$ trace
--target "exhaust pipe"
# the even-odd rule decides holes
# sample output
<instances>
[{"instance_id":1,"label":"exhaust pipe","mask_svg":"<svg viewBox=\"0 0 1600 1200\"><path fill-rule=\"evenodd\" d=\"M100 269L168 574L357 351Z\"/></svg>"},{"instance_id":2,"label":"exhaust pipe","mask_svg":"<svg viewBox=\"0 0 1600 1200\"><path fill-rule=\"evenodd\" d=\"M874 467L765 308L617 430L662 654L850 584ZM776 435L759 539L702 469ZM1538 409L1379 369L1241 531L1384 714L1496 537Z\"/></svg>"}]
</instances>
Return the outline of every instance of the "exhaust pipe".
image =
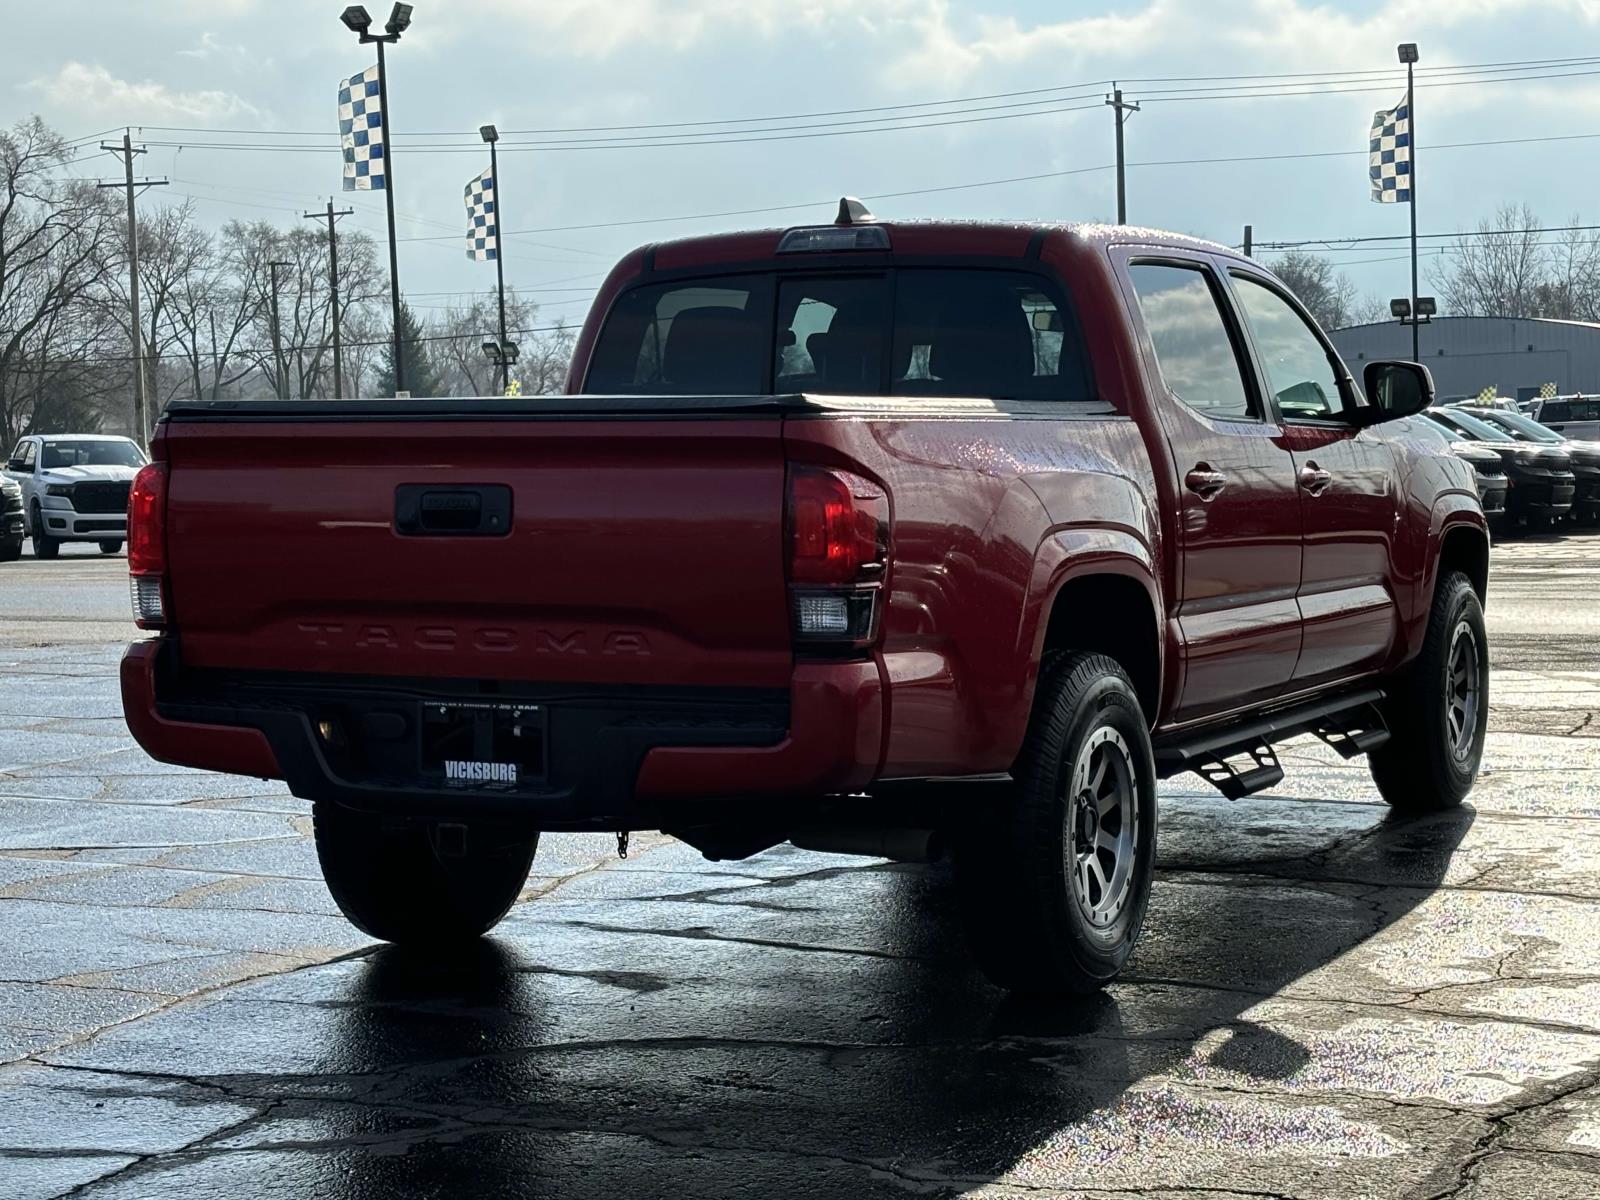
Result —
<instances>
[{"instance_id":1,"label":"exhaust pipe","mask_svg":"<svg viewBox=\"0 0 1600 1200\"><path fill-rule=\"evenodd\" d=\"M797 848L820 852L883 858L904 863L932 863L941 859L945 852L944 840L936 831L912 829L880 829L845 827L796 831L789 840Z\"/></svg>"}]
</instances>

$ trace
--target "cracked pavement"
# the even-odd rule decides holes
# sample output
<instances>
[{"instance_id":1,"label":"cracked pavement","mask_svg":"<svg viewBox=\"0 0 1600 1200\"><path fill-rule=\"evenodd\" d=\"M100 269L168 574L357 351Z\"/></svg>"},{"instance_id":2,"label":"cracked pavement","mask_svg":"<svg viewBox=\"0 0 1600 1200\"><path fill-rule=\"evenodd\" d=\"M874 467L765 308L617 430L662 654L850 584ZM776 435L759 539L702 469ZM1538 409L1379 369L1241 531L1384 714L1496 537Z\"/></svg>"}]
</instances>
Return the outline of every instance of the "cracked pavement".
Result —
<instances>
[{"instance_id":1,"label":"cracked pavement","mask_svg":"<svg viewBox=\"0 0 1600 1200\"><path fill-rule=\"evenodd\" d=\"M344 922L321 886L305 805L274 784L168 768L144 758L122 727L114 670L128 627L123 562L79 554L0 566L0 1194L6 1200L157 1197L869 1197L1240 1197L1507 1200L1600 1197L1600 667L1600 533L1496 546L1489 617L1495 667L1486 771L1467 808L1413 821L1390 820L1361 765L1301 740L1283 749L1287 781L1274 793L1230 804L1189 776L1163 786L1159 873L1143 940L1123 982L1080 1004L1022 1005L984 984L961 947L947 872L778 849L744 862L712 864L670 839L637 836L625 862L606 837L547 837L522 903L478 948L443 960L377 946Z\"/></svg>"}]
</instances>

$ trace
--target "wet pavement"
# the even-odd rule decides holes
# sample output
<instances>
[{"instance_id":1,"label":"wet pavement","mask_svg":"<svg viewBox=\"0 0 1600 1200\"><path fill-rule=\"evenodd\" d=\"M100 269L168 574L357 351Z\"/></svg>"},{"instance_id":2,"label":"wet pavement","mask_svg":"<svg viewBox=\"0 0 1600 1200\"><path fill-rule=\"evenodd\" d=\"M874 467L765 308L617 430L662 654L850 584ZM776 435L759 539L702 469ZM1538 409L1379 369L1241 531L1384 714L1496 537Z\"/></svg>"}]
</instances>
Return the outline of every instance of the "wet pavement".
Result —
<instances>
[{"instance_id":1,"label":"wet pavement","mask_svg":"<svg viewBox=\"0 0 1600 1200\"><path fill-rule=\"evenodd\" d=\"M640 839L624 862L605 838L551 837L541 849L524 903L474 952L444 961L373 945L340 919L319 880L306 805L272 784L171 769L145 759L122 728L113 677L126 600L123 563L81 556L0 566L0 1098L0 1199L66 1197L829 1197L922 1196L1436 1198L1483 1200L1600 1197L1600 604L1600 534L1496 547L1490 621L1496 670L1486 773L1468 808L1415 821L1389 819L1363 769L1303 741L1284 751L1288 780L1275 794L1231 804L1187 777L1163 787L1160 867L1144 938L1124 982L1079 1004L1021 1005L981 981L960 944L947 872L783 850L718 865L667 839Z\"/></svg>"}]
</instances>

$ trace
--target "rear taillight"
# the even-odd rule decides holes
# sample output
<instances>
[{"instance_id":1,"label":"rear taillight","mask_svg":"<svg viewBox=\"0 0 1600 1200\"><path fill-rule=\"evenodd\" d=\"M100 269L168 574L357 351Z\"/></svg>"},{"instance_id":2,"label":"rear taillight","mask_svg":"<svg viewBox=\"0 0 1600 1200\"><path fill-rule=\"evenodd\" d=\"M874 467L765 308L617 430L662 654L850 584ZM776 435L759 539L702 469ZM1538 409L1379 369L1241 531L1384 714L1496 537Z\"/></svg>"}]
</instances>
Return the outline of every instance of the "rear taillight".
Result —
<instances>
[{"instance_id":1,"label":"rear taillight","mask_svg":"<svg viewBox=\"0 0 1600 1200\"><path fill-rule=\"evenodd\" d=\"M788 477L787 516L789 544L788 574L795 636L799 641L843 647L864 647L876 639L882 590L888 559L889 509L887 494L874 483L847 472L810 466L791 466Z\"/></svg>"},{"instance_id":2,"label":"rear taillight","mask_svg":"<svg viewBox=\"0 0 1600 1200\"><path fill-rule=\"evenodd\" d=\"M128 553L131 591L136 625L145 629L158 629L166 626L165 579L167 568L166 523L167 463L158 461L143 467L136 476L129 494Z\"/></svg>"}]
</instances>

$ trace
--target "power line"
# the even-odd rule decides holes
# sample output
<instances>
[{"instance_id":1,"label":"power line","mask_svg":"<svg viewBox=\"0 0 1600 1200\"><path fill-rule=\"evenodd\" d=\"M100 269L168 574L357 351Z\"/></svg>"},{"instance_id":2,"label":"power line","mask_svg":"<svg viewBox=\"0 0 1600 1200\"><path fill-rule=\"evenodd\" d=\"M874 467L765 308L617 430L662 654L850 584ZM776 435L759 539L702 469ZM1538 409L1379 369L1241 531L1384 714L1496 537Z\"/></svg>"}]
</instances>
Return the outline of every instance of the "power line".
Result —
<instances>
[{"instance_id":1,"label":"power line","mask_svg":"<svg viewBox=\"0 0 1600 1200\"><path fill-rule=\"evenodd\" d=\"M756 207L669 216L633 218L550 227L541 227L506 234L516 236L603 230L646 225L742 217L821 208L837 203L834 198ZM1111 170L1114 164L1107 163L1073 169L897 191L861 193L865 200L884 200L1055 179ZM1153 168L1360 157L1369 157L1365 149L1264 155L1237 155L1197 158L1136 161L1128 163L1129 168ZM1600 139L1600 132L1530 138L1497 139L1430 145L1429 151ZM1305 243L1258 243L1262 249L1287 249L1324 240L1308 238ZM423 236L400 239L404 241L440 241L442 237ZM1395 235L1384 240L1400 240L1406 235Z\"/></svg>"},{"instance_id":2,"label":"power line","mask_svg":"<svg viewBox=\"0 0 1600 1200\"><path fill-rule=\"evenodd\" d=\"M1394 235L1372 235L1352 237L1316 238L1255 243L1256 248L1267 250L1287 250L1319 247L1324 249L1353 248L1389 241L1403 241L1409 238L1408 234ZM1506 230L1497 229L1426 233L1418 234L1418 240L1539 235L1558 233L1600 231L1600 225L1573 225L1556 227L1534 227Z\"/></svg>"},{"instance_id":3,"label":"power line","mask_svg":"<svg viewBox=\"0 0 1600 1200\"><path fill-rule=\"evenodd\" d=\"M504 136L540 137L556 135L760 125L799 120L942 108L1066 92L1089 92L1109 87L1111 80L1102 79L935 100L749 117L734 117L649 123L502 130ZM1235 81L1232 86L1214 89L1179 88L1147 89L1139 95L1155 95L1163 92L1216 91L1297 86L1293 81L1312 79L1335 79L1353 83L1397 79L1400 74L1393 68L1353 70L1124 78L1123 83L1202 83ZM1417 76L1429 79L1465 74L1506 73L1513 82L1517 71L1600 63L1600 55L1437 66L1418 69ZM258 137L323 137L328 130L280 130L140 125L141 131L164 133L197 133ZM422 131L409 136L417 138L450 137L477 138L477 130ZM1077 98L1056 96L1052 103ZM727 130L730 134L749 131Z\"/></svg>"}]
</instances>

